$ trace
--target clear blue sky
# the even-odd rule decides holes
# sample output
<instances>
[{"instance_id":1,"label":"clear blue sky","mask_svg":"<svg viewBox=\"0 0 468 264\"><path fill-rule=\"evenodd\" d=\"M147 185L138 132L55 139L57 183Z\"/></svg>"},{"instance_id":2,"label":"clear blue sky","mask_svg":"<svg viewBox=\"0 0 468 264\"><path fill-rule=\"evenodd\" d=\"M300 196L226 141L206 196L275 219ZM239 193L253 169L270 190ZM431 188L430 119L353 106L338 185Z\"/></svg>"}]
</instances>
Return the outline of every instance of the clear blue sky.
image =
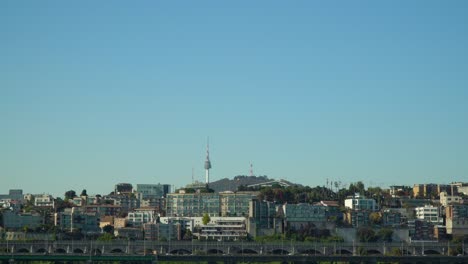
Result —
<instances>
[{"instance_id":1,"label":"clear blue sky","mask_svg":"<svg viewBox=\"0 0 468 264\"><path fill-rule=\"evenodd\" d=\"M314 186L326 184L326 178L346 184L361 180L367 185L413 184L426 182L445 183L468 179L468 1L119 1L5 1L0 2L0 194L11 188L22 188L25 192L61 194L70 189L107 194L117 182L144 183L168 183L179 187L190 182L193 166L196 179L202 180L206 138L211 137L212 180L249 173L249 162L253 161L254 173Z\"/></svg>"}]
</instances>

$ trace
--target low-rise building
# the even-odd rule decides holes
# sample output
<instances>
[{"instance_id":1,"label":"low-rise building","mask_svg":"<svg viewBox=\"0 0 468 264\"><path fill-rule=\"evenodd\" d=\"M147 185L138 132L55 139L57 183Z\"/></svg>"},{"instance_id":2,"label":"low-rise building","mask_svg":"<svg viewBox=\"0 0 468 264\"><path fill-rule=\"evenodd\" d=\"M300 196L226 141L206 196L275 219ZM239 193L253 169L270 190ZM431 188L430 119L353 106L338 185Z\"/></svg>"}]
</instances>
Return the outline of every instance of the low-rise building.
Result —
<instances>
[{"instance_id":1,"label":"low-rise building","mask_svg":"<svg viewBox=\"0 0 468 264\"><path fill-rule=\"evenodd\" d=\"M86 200L82 197L74 197L71 201L73 205L78 206L82 206L86 204Z\"/></svg>"},{"instance_id":2,"label":"low-rise building","mask_svg":"<svg viewBox=\"0 0 468 264\"><path fill-rule=\"evenodd\" d=\"M167 224L161 223L145 223L144 225L143 223L144 235L144 239L147 240L157 241L166 240L179 240L182 238L180 237L181 231L180 224L176 223L171 223Z\"/></svg>"},{"instance_id":3,"label":"low-rise building","mask_svg":"<svg viewBox=\"0 0 468 264\"><path fill-rule=\"evenodd\" d=\"M24 199L23 190L21 189L10 189L8 194L0 194L0 200L4 199L13 200L22 200Z\"/></svg>"},{"instance_id":4,"label":"low-rise building","mask_svg":"<svg viewBox=\"0 0 468 264\"><path fill-rule=\"evenodd\" d=\"M3 216L3 227L7 229L20 229L24 227L32 228L36 228L40 226L43 222L43 218L40 214L34 213L23 213L15 212L7 210L8 211L4 211Z\"/></svg>"},{"instance_id":5,"label":"low-rise building","mask_svg":"<svg viewBox=\"0 0 468 264\"><path fill-rule=\"evenodd\" d=\"M102 200L104 200L106 204L111 204L117 206L119 206L122 213L127 213L135 209L140 207L140 200L135 197L131 196L121 195L107 195L109 196L104 196Z\"/></svg>"},{"instance_id":6,"label":"low-rise building","mask_svg":"<svg viewBox=\"0 0 468 264\"><path fill-rule=\"evenodd\" d=\"M101 229L99 224L100 216L96 213L89 213L84 211L76 207L71 208L66 208L63 212L55 213L55 217L54 222L56 226L65 231L72 232L78 230L82 232L83 234L100 233Z\"/></svg>"},{"instance_id":7,"label":"low-rise building","mask_svg":"<svg viewBox=\"0 0 468 264\"><path fill-rule=\"evenodd\" d=\"M391 210L386 210L382 212L382 225L385 226L397 227L403 224L403 219L401 213L397 211Z\"/></svg>"},{"instance_id":8,"label":"low-rise building","mask_svg":"<svg viewBox=\"0 0 468 264\"><path fill-rule=\"evenodd\" d=\"M421 220L425 220L428 222L435 224L441 224L443 223L443 219L441 216L439 207L437 207L429 205L425 205L424 207L416 207L415 210L416 214L416 218Z\"/></svg>"},{"instance_id":9,"label":"low-rise building","mask_svg":"<svg viewBox=\"0 0 468 264\"><path fill-rule=\"evenodd\" d=\"M89 204L82 207L85 212L90 213L95 213L100 216L119 216L122 212L122 207L118 205L108 204Z\"/></svg>"},{"instance_id":10,"label":"low-rise building","mask_svg":"<svg viewBox=\"0 0 468 264\"><path fill-rule=\"evenodd\" d=\"M390 186L389 192L390 196L395 198L396 197L405 196L406 194L406 190L410 189L410 187L409 186L399 185L392 185L394 186Z\"/></svg>"},{"instance_id":11,"label":"low-rise building","mask_svg":"<svg viewBox=\"0 0 468 264\"><path fill-rule=\"evenodd\" d=\"M408 229L410 238L414 241L421 240L434 240L434 224L425 220L416 219L414 220L409 220L408 223Z\"/></svg>"},{"instance_id":12,"label":"low-rise building","mask_svg":"<svg viewBox=\"0 0 468 264\"><path fill-rule=\"evenodd\" d=\"M450 185L444 184L434 184L430 183L432 184L414 184L413 189L413 197L424 197L428 198L432 196L436 196L435 197L439 196L442 191L450 192L451 195L451 189Z\"/></svg>"},{"instance_id":13,"label":"low-rise building","mask_svg":"<svg viewBox=\"0 0 468 264\"><path fill-rule=\"evenodd\" d=\"M369 226L370 224L370 215L372 212L368 210L363 210L359 211L355 210L351 210L344 213L344 222L353 227L359 228L360 227L365 226Z\"/></svg>"},{"instance_id":14,"label":"low-rise building","mask_svg":"<svg viewBox=\"0 0 468 264\"><path fill-rule=\"evenodd\" d=\"M131 240L139 240L143 239L143 232L142 228L127 227L123 227L123 228L114 229L114 235L119 238L123 238Z\"/></svg>"},{"instance_id":15,"label":"low-rise building","mask_svg":"<svg viewBox=\"0 0 468 264\"><path fill-rule=\"evenodd\" d=\"M250 201L257 199L258 192L244 192L240 191L238 192L226 191L219 193L220 205L220 215L224 217L230 217L243 216L245 217L249 215L249 211Z\"/></svg>"},{"instance_id":16,"label":"low-rise building","mask_svg":"<svg viewBox=\"0 0 468 264\"><path fill-rule=\"evenodd\" d=\"M112 216L102 216L101 218L100 216L99 226L101 229L104 228L104 227L109 225L110 226L114 226L114 217Z\"/></svg>"},{"instance_id":17,"label":"low-rise building","mask_svg":"<svg viewBox=\"0 0 468 264\"><path fill-rule=\"evenodd\" d=\"M125 218L114 217L114 228L118 229L119 228L127 227L127 219Z\"/></svg>"},{"instance_id":18,"label":"low-rise building","mask_svg":"<svg viewBox=\"0 0 468 264\"><path fill-rule=\"evenodd\" d=\"M440 241L442 240L446 240L447 239L446 226L440 225L435 225L434 228L434 238Z\"/></svg>"},{"instance_id":19,"label":"low-rise building","mask_svg":"<svg viewBox=\"0 0 468 264\"><path fill-rule=\"evenodd\" d=\"M38 207L53 207L54 205L54 199L52 195L48 194L42 194L38 195L35 195L34 198L34 205Z\"/></svg>"},{"instance_id":20,"label":"low-rise building","mask_svg":"<svg viewBox=\"0 0 468 264\"><path fill-rule=\"evenodd\" d=\"M352 210L363 210L378 211L378 206L375 200L373 199L369 199L364 197L359 194L355 194L355 195L347 199L346 198L344 203L346 208L348 208Z\"/></svg>"},{"instance_id":21,"label":"low-rise building","mask_svg":"<svg viewBox=\"0 0 468 264\"><path fill-rule=\"evenodd\" d=\"M440 195L440 201L441 205L445 207L452 204L459 204L463 203L463 199L460 196L456 195L450 195L446 192L441 192Z\"/></svg>"},{"instance_id":22,"label":"low-rise building","mask_svg":"<svg viewBox=\"0 0 468 264\"><path fill-rule=\"evenodd\" d=\"M447 234L450 234L455 236L459 236L468 235L468 205L451 205L446 208L446 230Z\"/></svg>"},{"instance_id":23,"label":"low-rise building","mask_svg":"<svg viewBox=\"0 0 468 264\"><path fill-rule=\"evenodd\" d=\"M136 193L140 200L141 199L159 199L165 197L169 193L170 193L171 189L169 184L137 184L136 187Z\"/></svg>"},{"instance_id":24,"label":"low-rise building","mask_svg":"<svg viewBox=\"0 0 468 264\"><path fill-rule=\"evenodd\" d=\"M246 218L242 217L220 217L209 222L208 224L199 226L198 231L192 234L199 239L213 240L220 241L226 241L242 239L247 237Z\"/></svg>"},{"instance_id":25,"label":"low-rise building","mask_svg":"<svg viewBox=\"0 0 468 264\"><path fill-rule=\"evenodd\" d=\"M165 216L165 203L166 199L164 198L147 198L143 199L140 199L140 208L150 207L154 208L154 209L157 214L161 216Z\"/></svg>"},{"instance_id":26,"label":"low-rise building","mask_svg":"<svg viewBox=\"0 0 468 264\"><path fill-rule=\"evenodd\" d=\"M219 194L215 193L171 193L167 195L166 206L166 216L171 217L202 217L206 213L210 216L219 216L220 212L220 203Z\"/></svg>"},{"instance_id":27,"label":"low-rise building","mask_svg":"<svg viewBox=\"0 0 468 264\"><path fill-rule=\"evenodd\" d=\"M325 206L318 206L305 203L298 204L284 204L282 207L282 211L284 215L285 226L291 229L299 229L308 224L313 223L316 225L319 223L323 224L327 221L326 208Z\"/></svg>"},{"instance_id":28,"label":"low-rise building","mask_svg":"<svg viewBox=\"0 0 468 264\"><path fill-rule=\"evenodd\" d=\"M143 224L148 223L155 222L157 216L155 212L154 208L141 208L127 214L127 222L129 226L134 227L141 227Z\"/></svg>"},{"instance_id":29,"label":"low-rise building","mask_svg":"<svg viewBox=\"0 0 468 264\"><path fill-rule=\"evenodd\" d=\"M255 229L260 231L261 229L274 231L275 218L277 213L276 209L276 205L274 202L262 201L254 199L249 202L249 213L250 225ZM266 233L271 233L270 231Z\"/></svg>"}]
</instances>

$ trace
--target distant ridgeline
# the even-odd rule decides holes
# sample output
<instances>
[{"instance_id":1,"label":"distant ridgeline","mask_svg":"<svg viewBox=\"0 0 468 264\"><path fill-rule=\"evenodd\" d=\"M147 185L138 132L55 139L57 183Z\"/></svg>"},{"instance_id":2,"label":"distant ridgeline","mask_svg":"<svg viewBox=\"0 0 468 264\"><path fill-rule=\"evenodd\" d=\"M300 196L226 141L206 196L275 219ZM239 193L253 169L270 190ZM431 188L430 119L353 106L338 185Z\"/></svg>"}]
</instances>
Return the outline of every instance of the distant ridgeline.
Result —
<instances>
[{"instance_id":1,"label":"distant ridgeline","mask_svg":"<svg viewBox=\"0 0 468 264\"><path fill-rule=\"evenodd\" d=\"M210 188L216 192L229 191L238 191L239 187L245 187L253 185L259 187L264 184L267 185L272 185L276 184L289 186L290 185L299 185L283 180L276 180L270 179L266 176L251 176L239 175L231 179L226 178L216 181L210 183Z\"/></svg>"}]
</instances>

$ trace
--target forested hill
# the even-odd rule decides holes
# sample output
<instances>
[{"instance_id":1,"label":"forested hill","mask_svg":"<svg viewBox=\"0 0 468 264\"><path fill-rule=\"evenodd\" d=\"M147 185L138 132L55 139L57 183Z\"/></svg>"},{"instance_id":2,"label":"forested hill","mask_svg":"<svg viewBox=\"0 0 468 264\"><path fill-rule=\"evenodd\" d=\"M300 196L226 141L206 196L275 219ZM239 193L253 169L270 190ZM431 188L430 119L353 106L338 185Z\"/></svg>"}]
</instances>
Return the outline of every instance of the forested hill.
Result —
<instances>
[{"instance_id":1,"label":"forested hill","mask_svg":"<svg viewBox=\"0 0 468 264\"><path fill-rule=\"evenodd\" d=\"M214 190L215 192L228 191L237 191L239 186L243 185L247 186L248 185L254 184L271 181L273 179L270 179L266 176L249 176L240 175L236 176L232 179L225 178L217 181L212 182L209 184L210 188Z\"/></svg>"}]
</instances>

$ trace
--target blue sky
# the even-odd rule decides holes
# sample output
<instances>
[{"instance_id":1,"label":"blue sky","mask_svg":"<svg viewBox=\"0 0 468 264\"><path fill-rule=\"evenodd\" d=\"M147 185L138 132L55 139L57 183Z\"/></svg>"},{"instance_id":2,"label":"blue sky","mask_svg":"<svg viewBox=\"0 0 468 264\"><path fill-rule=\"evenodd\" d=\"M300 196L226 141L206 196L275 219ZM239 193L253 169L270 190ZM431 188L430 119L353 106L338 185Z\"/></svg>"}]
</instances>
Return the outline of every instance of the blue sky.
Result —
<instances>
[{"instance_id":1,"label":"blue sky","mask_svg":"<svg viewBox=\"0 0 468 264\"><path fill-rule=\"evenodd\" d=\"M107 194L117 182L144 183L168 183L179 187L190 182L193 166L196 179L202 180L206 138L210 137L213 180L249 173L249 162L253 163L254 173L314 186L325 184L327 179L345 184L361 180L367 185L380 186L429 182L443 183L468 180L468 3L463 1L173 1L78 1L0 1L0 194L11 188L22 188L25 192L61 194L70 189Z\"/></svg>"}]
</instances>

